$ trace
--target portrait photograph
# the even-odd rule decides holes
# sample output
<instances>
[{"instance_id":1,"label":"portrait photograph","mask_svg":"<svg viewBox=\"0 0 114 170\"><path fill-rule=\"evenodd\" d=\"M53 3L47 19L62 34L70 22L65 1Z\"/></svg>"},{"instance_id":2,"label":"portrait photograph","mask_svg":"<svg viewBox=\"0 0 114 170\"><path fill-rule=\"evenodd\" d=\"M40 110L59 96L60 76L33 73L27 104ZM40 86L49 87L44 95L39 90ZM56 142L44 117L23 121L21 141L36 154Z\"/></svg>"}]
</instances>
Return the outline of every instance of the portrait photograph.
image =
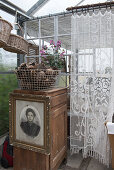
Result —
<instances>
[{"instance_id":1,"label":"portrait photograph","mask_svg":"<svg viewBox=\"0 0 114 170\"><path fill-rule=\"evenodd\" d=\"M44 152L48 152L46 151L49 150L49 117L49 107L48 109L49 99L45 97L40 98L42 97L38 96L32 95L27 95L15 94L11 93L10 96L10 126L10 138L13 145L32 150Z\"/></svg>"},{"instance_id":2,"label":"portrait photograph","mask_svg":"<svg viewBox=\"0 0 114 170\"><path fill-rule=\"evenodd\" d=\"M16 100L16 139L24 141L28 141L33 144L44 145L44 109L44 104L42 103L36 102L32 102L20 100Z\"/></svg>"}]
</instances>

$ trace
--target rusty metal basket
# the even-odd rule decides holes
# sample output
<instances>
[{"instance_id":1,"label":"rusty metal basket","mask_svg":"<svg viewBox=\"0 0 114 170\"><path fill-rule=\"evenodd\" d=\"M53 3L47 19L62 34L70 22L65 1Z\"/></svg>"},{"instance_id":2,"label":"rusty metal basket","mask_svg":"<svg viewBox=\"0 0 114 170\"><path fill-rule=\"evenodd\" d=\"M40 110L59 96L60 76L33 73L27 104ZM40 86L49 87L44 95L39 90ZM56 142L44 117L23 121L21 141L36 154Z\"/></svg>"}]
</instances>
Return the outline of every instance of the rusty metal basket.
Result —
<instances>
[{"instance_id":1,"label":"rusty metal basket","mask_svg":"<svg viewBox=\"0 0 114 170\"><path fill-rule=\"evenodd\" d=\"M7 44L10 34L10 33L13 28L13 26L11 25L12 24L7 21L1 18L0 19L0 48Z\"/></svg>"},{"instance_id":2,"label":"rusty metal basket","mask_svg":"<svg viewBox=\"0 0 114 170\"><path fill-rule=\"evenodd\" d=\"M18 68L16 71L17 79L19 80L19 84L21 89L36 90L44 90L52 88L56 85L57 81L57 80L59 77L60 72L59 70L45 69L24 68L22 69L23 68Z\"/></svg>"},{"instance_id":3,"label":"rusty metal basket","mask_svg":"<svg viewBox=\"0 0 114 170\"><path fill-rule=\"evenodd\" d=\"M3 48L7 51L20 54L27 54L28 50L28 42L22 37L14 34L10 34L10 36L8 40L7 45L6 44Z\"/></svg>"}]
</instances>

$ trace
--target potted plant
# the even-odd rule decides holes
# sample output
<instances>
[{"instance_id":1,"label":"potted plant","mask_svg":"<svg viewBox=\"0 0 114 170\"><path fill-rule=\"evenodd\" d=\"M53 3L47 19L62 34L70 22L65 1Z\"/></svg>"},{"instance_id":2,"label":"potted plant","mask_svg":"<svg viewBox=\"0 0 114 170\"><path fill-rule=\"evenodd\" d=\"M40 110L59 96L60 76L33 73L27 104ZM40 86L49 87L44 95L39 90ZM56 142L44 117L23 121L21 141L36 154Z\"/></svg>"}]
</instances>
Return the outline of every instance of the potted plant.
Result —
<instances>
[{"instance_id":1,"label":"potted plant","mask_svg":"<svg viewBox=\"0 0 114 170\"><path fill-rule=\"evenodd\" d=\"M61 49L61 41L57 41L57 43L56 43L52 40L50 40L50 43L49 48L47 45L43 46L42 45L42 49L40 51L42 59L42 62L46 65L51 67L52 69L56 70L60 69L59 70L63 71L64 70L65 72L66 68L66 67L64 55L65 52L64 49Z\"/></svg>"}]
</instances>

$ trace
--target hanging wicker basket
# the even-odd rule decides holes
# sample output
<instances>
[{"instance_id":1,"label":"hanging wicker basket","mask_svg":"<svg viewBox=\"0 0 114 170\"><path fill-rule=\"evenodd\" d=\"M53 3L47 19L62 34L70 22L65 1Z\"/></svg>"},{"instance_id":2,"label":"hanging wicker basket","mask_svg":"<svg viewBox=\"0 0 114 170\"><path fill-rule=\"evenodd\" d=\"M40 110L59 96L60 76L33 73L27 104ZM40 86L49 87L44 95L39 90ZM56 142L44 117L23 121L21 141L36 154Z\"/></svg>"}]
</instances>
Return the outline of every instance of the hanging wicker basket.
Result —
<instances>
[{"instance_id":1,"label":"hanging wicker basket","mask_svg":"<svg viewBox=\"0 0 114 170\"><path fill-rule=\"evenodd\" d=\"M35 61L33 62L36 62L38 65L39 61L39 55L38 57L39 53L39 46L30 42L28 42L28 52L26 58L27 63Z\"/></svg>"},{"instance_id":2,"label":"hanging wicker basket","mask_svg":"<svg viewBox=\"0 0 114 170\"><path fill-rule=\"evenodd\" d=\"M7 21L1 18L0 19L0 48L7 44L10 34L10 33L13 28L13 26L11 25L12 24Z\"/></svg>"},{"instance_id":3,"label":"hanging wicker basket","mask_svg":"<svg viewBox=\"0 0 114 170\"><path fill-rule=\"evenodd\" d=\"M28 50L28 42L22 37L14 34L10 34L9 41L8 39L7 46L6 44L3 48L7 51L20 54L27 54Z\"/></svg>"},{"instance_id":4,"label":"hanging wicker basket","mask_svg":"<svg viewBox=\"0 0 114 170\"><path fill-rule=\"evenodd\" d=\"M39 46L30 42L28 44L28 51L27 55L29 56L38 55L39 53Z\"/></svg>"}]
</instances>

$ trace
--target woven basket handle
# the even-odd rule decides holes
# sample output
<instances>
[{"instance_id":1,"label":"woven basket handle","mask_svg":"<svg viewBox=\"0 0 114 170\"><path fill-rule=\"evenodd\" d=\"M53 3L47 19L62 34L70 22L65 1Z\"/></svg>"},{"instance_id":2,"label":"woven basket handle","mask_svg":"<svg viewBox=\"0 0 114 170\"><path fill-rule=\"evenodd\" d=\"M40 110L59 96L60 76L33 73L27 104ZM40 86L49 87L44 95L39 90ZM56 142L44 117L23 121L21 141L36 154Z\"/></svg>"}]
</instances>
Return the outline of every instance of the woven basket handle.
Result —
<instances>
[{"instance_id":1,"label":"woven basket handle","mask_svg":"<svg viewBox=\"0 0 114 170\"><path fill-rule=\"evenodd\" d=\"M22 28L18 23L14 23L16 26L17 24L22 34L22 36L24 36L24 32ZM32 39L33 44L36 45L36 44ZM27 34L31 39L31 37L27 32Z\"/></svg>"}]
</instances>

